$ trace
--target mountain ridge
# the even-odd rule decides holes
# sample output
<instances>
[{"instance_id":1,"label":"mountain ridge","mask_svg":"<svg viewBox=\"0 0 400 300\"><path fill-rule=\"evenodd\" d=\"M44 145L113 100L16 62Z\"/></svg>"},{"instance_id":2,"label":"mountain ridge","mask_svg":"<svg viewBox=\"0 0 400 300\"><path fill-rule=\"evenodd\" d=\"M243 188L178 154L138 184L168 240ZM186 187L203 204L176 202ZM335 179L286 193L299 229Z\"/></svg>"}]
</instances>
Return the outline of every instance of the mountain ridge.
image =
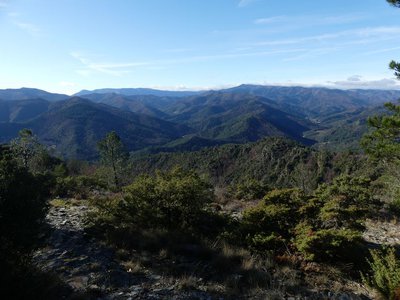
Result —
<instances>
[{"instance_id":1,"label":"mountain ridge","mask_svg":"<svg viewBox=\"0 0 400 300\"><path fill-rule=\"evenodd\" d=\"M151 117L146 115L125 111L102 104L97 104L85 99L74 97L67 100L55 103L48 111L32 120L21 123L0 123L0 132L6 132L6 136L16 136L18 131L23 128L31 128L34 132L44 144L55 147L55 151L65 157L84 159L93 159L97 157L97 153L96 146L98 141L103 138L109 131L116 131L121 137L128 150L132 151L147 146L163 144L190 132L190 128L163 120Z\"/></svg>"},{"instance_id":2,"label":"mountain ridge","mask_svg":"<svg viewBox=\"0 0 400 300\"><path fill-rule=\"evenodd\" d=\"M250 85L242 85L233 88L216 91L207 91L187 96L126 95L115 93L95 93L71 97L30 88L0 90L0 95L8 95L7 99L0 99L0 142L7 142L16 136L21 128L31 128L46 145L54 145L59 154L66 157L76 157L84 159L96 159L96 143L109 131L116 130L130 151L159 152L191 151L214 145L229 143L244 143L257 141L265 137L286 137L307 145L333 147L357 149L360 136L367 131L366 119L371 115L382 111L378 109L383 103L400 97L400 91L392 90L344 90L321 88L289 87ZM133 89L137 92L144 89Z\"/></svg>"}]
</instances>

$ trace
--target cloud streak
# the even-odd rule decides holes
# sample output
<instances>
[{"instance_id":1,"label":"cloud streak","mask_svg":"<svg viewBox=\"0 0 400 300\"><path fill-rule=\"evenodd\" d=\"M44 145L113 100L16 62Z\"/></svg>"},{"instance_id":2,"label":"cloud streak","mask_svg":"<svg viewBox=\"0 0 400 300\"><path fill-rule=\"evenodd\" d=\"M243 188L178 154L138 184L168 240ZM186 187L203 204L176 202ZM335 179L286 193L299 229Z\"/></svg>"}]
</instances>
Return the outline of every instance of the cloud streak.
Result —
<instances>
[{"instance_id":1,"label":"cloud streak","mask_svg":"<svg viewBox=\"0 0 400 300\"><path fill-rule=\"evenodd\" d=\"M256 19L253 23L261 25L279 24L283 23L286 25L290 24L303 27L305 26L328 25L335 25L342 24L351 23L367 19L369 16L362 14L350 14L346 15L337 15L333 16L325 15L312 15L292 16L282 15Z\"/></svg>"},{"instance_id":2,"label":"cloud streak","mask_svg":"<svg viewBox=\"0 0 400 300\"><path fill-rule=\"evenodd\" d=\"M386 48L377 50L369 51L362 54L364 55L371 55L383 53L389 52L396 51L400 50L400 47L394 47L390 48Z\"/></svg>"},{"instance_id":3,"label":"cloud streak","mask_svg":"<svg viewBox=\"0 0 400 300\"><path fill-rule=\"evenodd\" d=\"M238 4L238 7L243 8L241 7L245 7L257 1L258 0L240 0Z\"/></svg>"},{"instance_id":4,"label":"cloud streak","mask_svg":"<svg viewBox=\"0 0 400 300\"><path fill-rule=\"evenodd\" d=\"M394 26L392 27L378 27L362 28L358 29L341 31L337 32L310 36L297 38L284 39L265 41L254 44L256 46L268 46L291 45L300 44L310 42L321 42L338 39L339 38L376 38L397 39L400 35L400 26Z\"/></svg>"},{"instance_id":5,"label":"cloud streak","mask_svg":"<svg viewBox=\"0 0 400 300\"><path fill-rule=\"evenodd\" d=\"M261 83L252 83L254 84L258 84L270 86L291 86L314 87L320 87L334 89L360 89L383 90L400 90L400 82L394 78L369 79L365 79L359 75L353 75L344 80L331 81L317 82L298 82L294 81L278 82L269 82L265 81Z\"/></svg>"},{"instance_id":6,"label":"cloud streak","mask_svg":"<svg viewBox=\"0 0 400 300\"><path fill-rule=\"evenodd\" d=\"M39 36L41 32L40 28L36 25L32 23L24 21L21 21L21 18L22 14L18 12L8 12L8 17L9 17L12 24L20 29L25 32L34 37Z\"/></svg>"},{"instance_id":7,"label":"cloud streak","mask_svg":"<svg viewBox=\"0 0 400 300\"><path fill-rule=\"evenodd\" d=\"M121 76L134 70L140 67L146 67L149 69L156 68L162 68L163 66L172 65L184 64L216 60L231 59L247 57L268 56L297 53L306 52L308 49L299 48L294 49L282 49L241 53L228 53L208 55L192 56L184 58L174 59L154 60L133 62L113 63L94 62L82 53L78 52L71 52L70 56L79 61L83 65L84 69L78 69L77 71L80 75L87 76L94 72L98 72L114 76Z\"/></svg>"},{"instance_id":8,"label":"cloud streak","mask_svg":"<svg viewBox=\"0 0 400 300\"><path fill-rule=\"evenodd\" d=\"M40 34L40 30L38 26L35 25L35 24L18 21L14 21L13 24L22 30L26 32L32 36L37 36Z\"/></svg>"},{"instance_id":9,"label":"cloud streak","mask_svg":"<svg viewBox=\"0 0 400 300\"><path fill-rule=\"evenodd\" d=\"M359 75L354 75L344 80L334 81L330 81L326 82L328 87L333 87L343 89L400 89L400 82L393 78L387 78L368 80Z\"/></svg>"},{"instance_id":10,"label":"cloud streak","mask_svg":"<svg viewBox=\"0 0 400 300\"><path fill-rule=\"evenodd\" d=\"M84 65L85 69L81 70L78 70L78 73L85 76L90 75L90 73L94 71L111 75L115 76L119 76L131 72L126 69L136 68L134 67L145 66L149 64L145 62L118 63L101 63L93 62L80 52L71 52L70 55L79 61Z\"/></svg>"}]
</instances>

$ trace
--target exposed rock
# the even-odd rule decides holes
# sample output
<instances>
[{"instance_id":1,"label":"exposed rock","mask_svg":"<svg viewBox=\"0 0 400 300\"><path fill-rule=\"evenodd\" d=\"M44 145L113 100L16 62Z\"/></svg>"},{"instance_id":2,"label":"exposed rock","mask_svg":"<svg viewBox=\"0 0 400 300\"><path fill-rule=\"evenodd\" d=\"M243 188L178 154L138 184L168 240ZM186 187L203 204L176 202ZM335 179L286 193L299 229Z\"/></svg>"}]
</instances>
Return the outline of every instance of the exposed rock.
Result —
<instances>
[{"instance_id":1,"label":"exposed rock","mask_svg":"<svg viewBox=\"0 0 400 300\"><path fill-rule=\"evenodd\" d=\"M89 209L86 205L79 205L66 207L51 207L47 217L47 222L51 226L52 231L47 241L47 246L34 252L34 262L45 271L51 271L57 274L76 292L92 294L95 290L101 294L95 299L212 299L216 299L204 292L188 291L183 292L172 287L166 283L161 275L148 273L139 275L128 272L115 258L114 251L102 245L85 234L83 221Z\"/></svg>"},{"instance_id":2,"label":"exposed rock","mask_svg":"<svg viewBox=\"0 0 400 300\"><path fill-rule=\"evenodd\" d=\"M366 225L367 229L363 234L364 239L368 242L373 244L380 245L400 245L400 223L393 221L385 221L367 220Z\"/></svg>"}]
</instances>

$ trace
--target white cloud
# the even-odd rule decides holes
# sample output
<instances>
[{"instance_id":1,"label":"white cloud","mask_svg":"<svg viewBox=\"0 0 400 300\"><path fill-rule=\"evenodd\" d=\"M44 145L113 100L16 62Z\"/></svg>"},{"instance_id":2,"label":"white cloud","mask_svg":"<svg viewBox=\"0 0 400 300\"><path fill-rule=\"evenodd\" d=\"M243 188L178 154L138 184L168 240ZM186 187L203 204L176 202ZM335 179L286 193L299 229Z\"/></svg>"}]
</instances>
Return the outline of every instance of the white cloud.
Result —
<instances>
[{"instance_id":1,"label":"white cloud","mask_svg":"<svg viewBox=\"0 0 400 300\"><path fill-rule=\"evenodd\" d=\"M140 62L118 63L97 63L93 62L80 52L71 52L70 55L74 58L81 62L85 67L85 69L76 70L81 75L87 76L91 74L91 71L95 71L115 76L121 76L124 74L129 73L131 68L148 65L148 63L144 62Z\"/></svg>"},{"instance_id":2,"label":"white cloud","mask_svg":"<svg viewBox=\"0 0 400 300\"><path fill-rule=\"evenodd\" d=\"M297 55L292 57L288 57L282 60L286 62L289 61L293 61L310 58L314 58L318 56L323 55L339 50L339 48L337 47L327 47L323 48L313 48Z\"/></svg>"},{"instance_id":3,"label":"white cloud","mask_svg":"<svg viewBox=\"0 0 400 300\"><path fill-rule=\"evenodd\" d=\"M365 79L359 75L353 75L345 80L333 81L328 81L326 82L329 87L333 87L343 89L396 89L400 89L400 82L393 78L371 79Z\"/></svg>"},{"instance_id":4,"label":"white cloud","mask_svg":"<svg viewBox=\"0 0 400 300\"><path fill-rule=\"evenodd\" d=\"M264 24L283 23L286 25L290 24L303 27L306 26L327 25L338 24L343 24L350 23L362 20L368 18L368 16L363 14L350 14L346 15L333 16L325 15L310 15L290 16L284 15L255 19L253 23L262 25Z\"/></svg>"},{"instance_id":5,"label":"white cloud","mask_svg":"<svg viewBox=\"0 0 400 300\"><path fill-rule=\"evenodd\" d=\"M282 22L288 20L288 17L286 16L272 16L274 17L262 18L254 20L254 23L257 24L269 24L273 23Z\"/></svg>"},{"instance_id":6,"label":"white cloud","mask_svg":"<svg viewBox=\"0 0 400 300\"><path fill-rule=\"evenodd\" d=\"M347 80L349 82L360 82L362 80L362 76L360 75L354 75L350 76Z\"/></svg>"},{"instance_id":7,"label":"white cloud","mask_svg":"<svg viewBox=\"0 0 400 300\"><path fill-rule=\"evenodd\" d=\"M382 53L395 51L400 50L400 47L394 47L390 48L386 48L377 50L369 51L362 54L366 55L369 55L378 54Z\"/></svg>"},{"instance_id":8,"label":"white cloud","mask_svg":"<svg viewBox=\"0 0 400 300\"><path fill-rule=\"evenodd\" d=\"M372 27L341 31L337 32L318 35L296 38L265 41L254 44L256 46L268 46L289 45L298 44L315 41L320 42L342 38L349 38L353 39L349 42L353 44L362 41L363 43L370 42L375 42L377 38L378 40L387 39L396 39L400 37L400 26L394 26L392 27Z\"/></svg>"},{"instance_id":9,"label":"white cloud","mask_svg":"<svg viewBox=\"0 0 400 300\"><path fill-rule=\"evenodd\" d=\"M243 7L247 6L252 3L258 0L240 0L238 4L238 7Z\"/></svg>"},{"instance_id":10,"label":"white cloud","mask_svg":"<svg viewBox=\"0 0 400 300\"><path fill-rule=\"evenodd\" d=\"M40 30L35 24L22 22L18 21L15 21L12 23L22 30L33 36L38 36L40 32Z\"/></svg>"},{"instance_id":11,"label":"white cloud","mask_svg":"<svg viewBox=\"0 0 400 300\"><path fill-rule=\"evenodd\" d=\"M7 15L11 20L10 20L12 24L13 24L20 29L24 31L32 36L39 36L41 31L39 27L36 25L32 23L24 21L21 21L22 14L14 11L15 12L8 12Z\"/></svg>"},{"instance_id":12,"label":"white cloud","mask_svg":"<svg viewBox=\"0 0 400 300\"><path fill-rule=\"evenodd\" d=\"M229 59L244 57L269 56L294 53L300 53L308 50L301 48L294 49L282 49L263 51L259 51L235 53L227 53L198 56L192 56L175 59L154 60L133 62L113 63L94 62L85 55L79 52L72 52L69 54L83 65L83 68L79 68L76 72L81 75L88 76L95 72L99 72L115 76L121 76L132 71L134 69L140 67L144 67L148 69L159 69L167 65L174 65L192 63L216 60Z\"/></svg>"}]
</instances>

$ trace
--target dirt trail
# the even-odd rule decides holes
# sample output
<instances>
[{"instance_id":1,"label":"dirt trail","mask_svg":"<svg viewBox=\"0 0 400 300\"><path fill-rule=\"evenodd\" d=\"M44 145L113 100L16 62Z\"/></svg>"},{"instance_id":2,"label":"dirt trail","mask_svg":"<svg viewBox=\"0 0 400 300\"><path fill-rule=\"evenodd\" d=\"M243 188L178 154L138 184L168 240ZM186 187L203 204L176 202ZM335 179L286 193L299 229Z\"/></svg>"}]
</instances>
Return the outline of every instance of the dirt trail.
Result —
<instances>
[{"instance_id":1,"label":"dirt trail","mask_svg":"<svg viewBox=\"0 0 400 300\"><path fill-rule=\"evenodd\" d=\"M142 275L132 274L122 266L114 257L114 252L85 234L83 221L88 209L85 205L64 207L52 207L47 217L47 221L52 230L45 247L36 251L34 255L34 262L43 270L55 273L72 288L74 292L84 293L88 298L99 299L214 299L202 291L191 291L185 292L176 289L174 284L168 287L160 274L145 273Z\"/></svg>"}]
</instances>

